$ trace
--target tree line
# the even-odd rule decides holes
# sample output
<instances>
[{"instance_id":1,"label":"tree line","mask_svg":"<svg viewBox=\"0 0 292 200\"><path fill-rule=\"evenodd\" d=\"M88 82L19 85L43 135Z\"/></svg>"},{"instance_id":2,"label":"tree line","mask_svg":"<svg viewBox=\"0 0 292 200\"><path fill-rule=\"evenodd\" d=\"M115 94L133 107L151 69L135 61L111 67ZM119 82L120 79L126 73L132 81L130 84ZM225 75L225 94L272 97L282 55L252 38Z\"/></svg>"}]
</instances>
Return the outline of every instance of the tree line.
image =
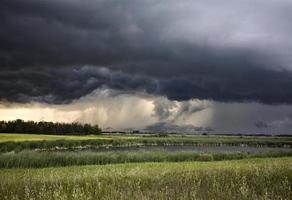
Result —
<instances>
[{"instance_id":1,"label":"tree line","mask_svg":"<svg viewBox=\"0 0 292 200\"><path fill-rule=\"evenodd\" d=\"M26 121L19 119L12 121L0 121L0 132L5 133L22 133L41 134L62 135L80 135L97 134L101 134L101 129L98 125L82 124L77 122L71 123L58 123L42 121L38 122L30 121Z\"/></svg>"}]
</instances>

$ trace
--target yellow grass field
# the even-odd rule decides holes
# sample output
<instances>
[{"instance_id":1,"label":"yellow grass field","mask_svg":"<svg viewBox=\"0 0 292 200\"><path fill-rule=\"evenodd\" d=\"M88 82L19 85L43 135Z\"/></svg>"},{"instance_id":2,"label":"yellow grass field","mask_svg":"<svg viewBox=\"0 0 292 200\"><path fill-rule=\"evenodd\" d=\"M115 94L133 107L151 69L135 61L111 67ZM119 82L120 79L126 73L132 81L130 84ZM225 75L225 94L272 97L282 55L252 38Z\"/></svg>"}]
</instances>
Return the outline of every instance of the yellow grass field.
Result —
<instances>
[{"instance_id":1,"label":"yellow grass field","mask_svg":"<svg viewBox=\"0 0 292 200\"><path fill-rule=\"evenodd\" d=\"M101 140L124 139L134 139L137 137L133 136L129 136L109 135L96 135L80 136L76 136L56 135L50 135L30 134L22 134L4 133L0 133L0 143L5 142L13 142L32 141L52 140Z\"/></svg>"},{"instance_id":2,"label":"yellow grass field","mask_svg":"<svg viewBox=\"0 0 292 200\"><path fill-rule=\"evenodd\" d=\"M0 195L2 199L45 200L115 199L134 200L142 199L146 200L155 199L161 200L172 199L183 199L187 200L196 199L240 199L244 200L253 199L278 199L287 200L292 198L292 157L287 158L274 158L248 159L237 161L165 163L143 163L121 164L101 166L81 166L33 169L4 169L0 170Z\"/></svg>"}]
</instances>

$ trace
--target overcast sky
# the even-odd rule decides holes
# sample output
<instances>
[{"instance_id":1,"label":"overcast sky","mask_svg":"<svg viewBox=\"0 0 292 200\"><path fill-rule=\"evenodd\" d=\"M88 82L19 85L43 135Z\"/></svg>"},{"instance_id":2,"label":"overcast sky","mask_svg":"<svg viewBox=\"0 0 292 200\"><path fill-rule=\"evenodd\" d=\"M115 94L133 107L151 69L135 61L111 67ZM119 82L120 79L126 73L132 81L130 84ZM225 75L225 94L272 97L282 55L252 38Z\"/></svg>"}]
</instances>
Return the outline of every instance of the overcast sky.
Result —
<instances>
[{"instance_id":1,"label":"overcast sky","mask_svg":"<svg viewBox=\"0 0 292 200\"><path fill-rule=\"evenodd\" d=\"M290 133L292 125L292 4L292 0L223 0L219 1L203 0L182 1L172 0L149 0L145 1L123 0L2 0L0 6L0 119L8 120L18 118L38 120L71 121L98 123L104 128L126 129L131 128L137 129L185 131L201 131L259 133Z\"/></svg>"}]
</instances>

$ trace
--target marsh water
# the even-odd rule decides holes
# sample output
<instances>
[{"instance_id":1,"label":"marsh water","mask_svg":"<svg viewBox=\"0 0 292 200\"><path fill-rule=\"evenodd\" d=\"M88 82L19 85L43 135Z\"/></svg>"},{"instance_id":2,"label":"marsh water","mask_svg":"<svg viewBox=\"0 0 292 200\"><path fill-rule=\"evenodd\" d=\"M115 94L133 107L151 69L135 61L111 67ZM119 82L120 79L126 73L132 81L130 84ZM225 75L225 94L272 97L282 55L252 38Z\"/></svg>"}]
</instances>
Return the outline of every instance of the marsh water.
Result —
<instances>
[{"instance_id":1,"label":"marsh water","mask_svg":"<svg viewBox=\"0 0 292 200\"><path fill-rule=\"evenodd\" d=\"M118 147L104 147L94 148L76 149L74 150L81 151L79 150L84 151L104 152L123 151L167 151L171 152L182 151L208 152L220 152L224 153L228 152L233 153L237 152L256 153L278 152L292 152L292 148L267 147L261 147L239 146L207 146L185 145L168 145L166 146L140 146Z\"/></svg>"}]
</instances>

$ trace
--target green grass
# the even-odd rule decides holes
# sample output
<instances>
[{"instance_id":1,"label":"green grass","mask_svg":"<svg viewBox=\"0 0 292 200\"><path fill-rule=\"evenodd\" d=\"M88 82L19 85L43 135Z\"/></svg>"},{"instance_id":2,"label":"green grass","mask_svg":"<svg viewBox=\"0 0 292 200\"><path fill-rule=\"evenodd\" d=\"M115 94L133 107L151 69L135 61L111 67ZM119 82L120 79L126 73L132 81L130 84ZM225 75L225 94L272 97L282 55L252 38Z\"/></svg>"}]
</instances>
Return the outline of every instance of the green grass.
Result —
<instances>
[{"instance_id":1,"label":"green grass","mask_svg":"<svg viewBox=\"0 0 292 200\"><path fill-rule=\"evenodd\" d=\"M95 135L81 136L77 136L55 135L51 135L31 134L26 134L6 133L0 133L0 143L7 142L13 142L32 141L43 141L43 140L47 141L66 140L98 140L102 139L103 140L122 139L132 139L136 137L131 136L108 135Z\"/></svg>"},{"instance_id":2,"label":"green grass","mask_svg":"<svg viewBox=\"0 0 292 200\"><path fill-rule=\"evenodd\" d=\"M226 146L281 147L292 148L292 138L286 137L230 136L190 136L170 135L166 137L157 137L153 135L132 135L120 134L89 136L69 136L22 134L6 134L0 133L0 181L0 199L15 200L30 200L39 199L44 200L121 199L209 199L280 199L292 199L292 152L242 153L213 153L186 152L182 151L176 152L157 151L115 152L96 152L76 151L55 152L54 150L62 149L73 150L86 148L113 147L125 147L145 145L179 145Z\"/></svg>"},{"instance_id":3,"label":"green grass","mask_svg":"<svg viewBox=\"0 0 292 200\"><path fill-rule=\"evenodd\" d=\"M190 199L264 199L292 199L292 157L285 158L274 158L248 159L237 161L165 163L142 163L122 164L99 166L81 166L54 168L32 169L4 169L0 170L0 197L4 200L20 199L27 200L41 199L42 200L57 200L101 199Z\"/></svg>"},{"instance_id":4,"label":"green grass","mask_svg":"<svg viewBox=\"0 0 292 200\"><path fill-rule=\"evenodd\" d=\"M292 148L292 137L270 137L248 136L238 137L240 136L190 136L172 135L165 137L155 137L152 135L129 135L117 134L93 136L61 136L45 135L23 134L10 134L0 133L0 152L19 151L27 149L52 149L57 148L74 149L82 147L83 148L95 148L101 146L122 146L164 145L208 145L219 146L223 145L232 146L238 146L242 145L259 147L263 146L268 147L285 147Z\"/></svg>"},{"instance_id":5,"label":"green grass","mask_svg":"<svg viewBox=\"0 0 292 200\"><path fill-rule=\"evenodd\" d=\"M66 140L135 140L139 139L148 140L158 140L156 141L172 140L183 141L188 140L202 142L239 142L237 141L246 142L254 141L273 142L288 142L288 141L292 143L292 137L278 137L256 136L220 136L212 135L208 136L196 135L170 135L166 137L156 137L150 134L115 134L93 135L84 136L68 135L50 135L32 134L28 134L22 133L24 134L12 133L0 133L0 143L7 142L35 141L40 141L47 140L45 141Z\"/></svg>"},{"instance_id":6,"label":"green grass","mask_svg":"<svg viewBox=\"0 0 292 200\"><path fill-rule=\"evenodd\" d=\"M14 154L15 153L0 154L0 168L30 168L53 167L80 165L89 165L96 164L100 165L118 163L148 162L172 162L195 161L209 161L232 160L249 158L270 157L279 157L292 156L292 152L283 152L251 153L231 153L209 152L204 153L189 151L178 151L174 152L162 151L131 151L109 152L46 152L40 152L27 151Z\"/></svg>"}]
</instances>

